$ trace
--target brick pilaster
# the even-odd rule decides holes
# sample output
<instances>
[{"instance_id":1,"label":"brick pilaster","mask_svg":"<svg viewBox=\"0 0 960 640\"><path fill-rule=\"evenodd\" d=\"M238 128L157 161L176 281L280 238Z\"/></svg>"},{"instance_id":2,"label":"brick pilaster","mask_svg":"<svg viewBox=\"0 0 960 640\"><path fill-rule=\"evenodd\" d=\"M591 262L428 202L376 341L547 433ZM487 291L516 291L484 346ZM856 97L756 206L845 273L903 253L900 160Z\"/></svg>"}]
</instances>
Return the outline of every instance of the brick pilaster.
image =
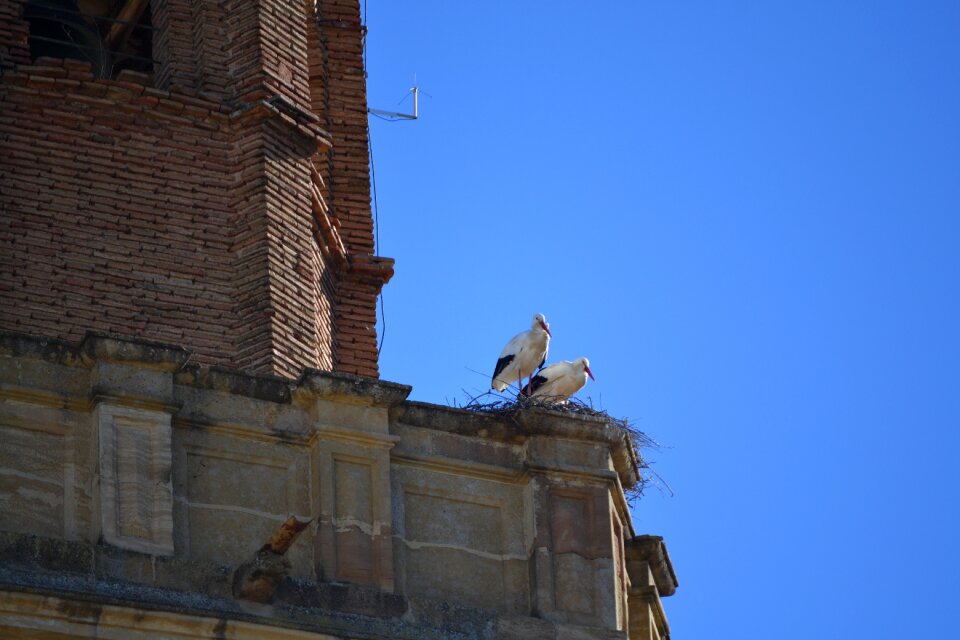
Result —
<instances>
[{"instance_id":1,"label":"brick pilaster","mask_svg":"<svg viewBox=\"0 0 960 640\"><path fill-rule=\"evenodd\" d=\"M153 57L158 61L155 71L155 86L166 89L193 89L196 82L196 69L193 33L194 27L194 15L191 0L151 0L152 22L155 29L153 40Z\"/></svg>"}]
</instances>

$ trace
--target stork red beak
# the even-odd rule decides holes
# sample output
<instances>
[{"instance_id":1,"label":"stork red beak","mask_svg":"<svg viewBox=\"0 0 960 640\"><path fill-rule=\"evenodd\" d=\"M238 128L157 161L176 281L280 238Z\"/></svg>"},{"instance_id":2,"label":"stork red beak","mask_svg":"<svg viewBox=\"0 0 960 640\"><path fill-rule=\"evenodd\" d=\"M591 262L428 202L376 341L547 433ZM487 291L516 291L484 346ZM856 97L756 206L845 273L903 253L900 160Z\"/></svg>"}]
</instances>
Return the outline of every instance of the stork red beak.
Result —
<instances>
[{"instance_id":1,"label":"stork red beak","mask_svg":"<svg viewBox=\"0 0 960 640\"><path fill-rule=\"evenodd\" d=\"M549 325L546 323L542 322L540 323L545 332L552 338L552 333L550 332Z\"/></svg>"},{"instance_id":2,"label":"stork red beak","mask_svg":"<svg viewBox=\"0 0 960 640\"><path fill-rule=\"evenodd\" d=\"M592 380L596 381L596 380L591 371L589 367L585 367L584 369L585 371Z\"/></svg>"}]
</instances>

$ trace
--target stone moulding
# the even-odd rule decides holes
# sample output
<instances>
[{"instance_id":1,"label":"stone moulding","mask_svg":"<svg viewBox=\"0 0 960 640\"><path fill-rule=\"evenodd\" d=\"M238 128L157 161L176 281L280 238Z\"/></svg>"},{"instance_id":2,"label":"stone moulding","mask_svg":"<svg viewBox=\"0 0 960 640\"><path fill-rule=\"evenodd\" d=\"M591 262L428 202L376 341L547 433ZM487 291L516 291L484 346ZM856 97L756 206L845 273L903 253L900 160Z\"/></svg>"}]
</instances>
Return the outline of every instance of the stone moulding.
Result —
<instances>
[{"instance_id":1,"label":"stone moulding","mask_svg":"<svg viewBox=\"0 0 960 640\"><path fill-rule=\"evenodd\" d=\"M465 436L479 437L507 443L519 444L534 436L547 436L573 440L603 443L609 446L618 481L622 487L633 487L640 479L640 462L625 430L600 417L588 416L573 416L559 412L536 408L520 411L510 420L457 408L440 406L410 400L395 408L391 419L396 422L450 432Z\"/></svg>"},{"instance_id":2,"label":"stone moulding","mask_svg":"<svg viewBox=\"0 0 960 640\"><path fill-rule=\"evenodd\" d=\"M325 372L314 369L306 369L296 382L296 395L304 397L330 399L346 403L388 408L403 402L412 390L411 386L350 374Z\"/></svg>"},{"instance_id":3,"label":"stone moulding","mask_svg":"<svg viewBox=\"0 0 960 640\"><path fill-rule=\"evenodd\" d=\"M674 594L679 584L662 536L640 535L629 541L627 547L627 561L634 561L645 562L650 566L658 592L662 596L670 596Z\"/></svg>"}]
</instances>

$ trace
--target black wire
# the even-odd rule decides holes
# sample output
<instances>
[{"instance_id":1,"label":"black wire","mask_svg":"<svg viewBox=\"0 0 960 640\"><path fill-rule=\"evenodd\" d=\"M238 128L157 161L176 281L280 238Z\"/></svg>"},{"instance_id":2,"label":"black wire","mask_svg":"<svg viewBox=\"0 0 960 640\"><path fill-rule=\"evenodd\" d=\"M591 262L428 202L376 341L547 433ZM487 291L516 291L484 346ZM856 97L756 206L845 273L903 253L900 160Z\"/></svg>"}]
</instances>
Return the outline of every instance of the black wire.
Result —
<instances>
[{"instance_id":1,"label":"black wire","mask_svg":"<svg viewBox=\"0 0 960 640\"><path fill-rule=\"evenodd\" d=\"M379 217L374 158L371 131L368 123L367 131L373 201L375 254L379 255L380 251L379 232ZM381 330L377 355L381 354L386 331L386 319L384 309L384 295L382 287L379 296L381 323ZM368 66L367 57L366 37L367 30L363 29L362 45L365 78ZM363 1L363 26L367 27L367 12L368 0Z\"/></svg>"},{"instance_id":2,"label":"black wire","mask_svg":"<svg viewBox=\"0 0 960 640\"><path fill-rule=\"evenodd\" d=\"M381 329L380 343L378 349L378 355L382 354L382 347L385 334L386 324L384 310L384 298L382 288L379 297L380 302L381 318Z\"/></svg>"},{"instance_id":3,"label":"black wire","mask_svg":"<svg viewBox=\"0 0 960 640\"><path fill-rule=\"evenodd\" d=\"M364 78L368 77L367 68L367 49L366 45L367 29L367 0L364 0L363 4L362 27L363 25L362 34L362 54L364 66Z\"/></svg>"},{"instance_id":4,"label":"black wire","mask_svg":"<svg viewBox=\"0 0 960 640\"><path fill-rule=\"evenodd\" d=\"M368 147L370 158L371 180L372 186L374 222L375 248L375 253L379 256L380 247L378 226L378 203L374 160L372 142L369 127L367 127L368 141Z\"/></svg>"},{"instance_id":5,"label":"black wire","mask_svg":"<svg viewBox=\"0 0 960 640\"><path fill-rule=\"evenodd\" d=\"M375 254L380 255L379 228L379 212L375 170L374 156L372 142L369 125L367 129L371 176L371 180L373 200ZM382 288L379 297L380 301L381 319L382 328L378 352L382 352L382 348L386 329L386 321L384 311L383 293Z\"/></svg>"},{"instance_id":6,"label":"black wire","mask_svg":"<svg viewBox=\"0 0 960 640\"><path fill-rule=\"evenodd\" d=\"M406 121L413 120L410 118L401 118L393 117L393 118L380 115L372 112L368 110L368 114L388 122L393 122Z\"/></svg>"}]
</instances>

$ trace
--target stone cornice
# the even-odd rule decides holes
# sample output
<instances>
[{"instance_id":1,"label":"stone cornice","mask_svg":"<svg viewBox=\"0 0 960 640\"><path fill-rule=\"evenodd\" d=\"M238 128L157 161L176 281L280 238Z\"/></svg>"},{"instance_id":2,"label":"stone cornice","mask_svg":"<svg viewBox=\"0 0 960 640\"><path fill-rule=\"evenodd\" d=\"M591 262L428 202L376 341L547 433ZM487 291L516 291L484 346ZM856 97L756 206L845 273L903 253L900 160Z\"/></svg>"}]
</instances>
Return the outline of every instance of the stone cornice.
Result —
<instances>
[{"instance_id":1,"label":"stone cornice","mask_svg":"<svg viewBox=\"0 0 960 640\"><path fill-rule=\"evenodd\" d=\"M510 444L522 444L534 435L603 443L609 446L616 471L623 486L632 487L640 480L639 461L626 430L611 420L598 416L571 414L540 408L528 408L515 411L508 416L493 415L462 409L412 401L408 401L394 409L391 420L412 426L450 432L458 435L483 438Z\"/></svg>"},{"instance_id":2,"label":"stone cornice","mask_svg":"<svg viewBox=\"0 0 960 640\"><path fill-rule=\"evenodd\" d=\"M665 544L661 536L645 535L638 535L626 542L626 552L628 562L635 561L645 562L650 566L659 594L664 597L673 595L678 587L677 578Z\"/></svg>"},{"instance_id":3,"label":"stone cornice","mask_svg":"<svg viewBox=\"0 0 960 640\"><path fill-rule=\"evenodd\" d=\"M107 362L133 365L158 370L172 372L181 369L190 358L191 352L181 347L143 339L133 340L105 333L88 331L80 345L79 350L83 357L92 362Z\"/></svg>"},{"instance_id":4,"label":"stone cornice","mask_svg":"<svg viewBox=\"0 0 960 640\"><path fill-rule=\"evenodd\" d=\"M289 403L291 399L291 387L289 379L266 374L255 374L239 370L215 366L202 366L194 364L188 364L175 374L174 380L175 384L202 389L221 392L278 403Z\"/></svg>"},{"instance_id":5,"label":"stone cornice","mask_svg":"<svg viewBox=\"0 0 960 640\"><path fill-rule=\"evenodd\" d=\"M411 386L351 374L327 372L314 369L305 369L295 384L294 396L319 398L349 403L386 408L393 407L404 401L412 390Z\"/></svg>"},{"instance_id":6,"label":"stone cornice","mask_svg":"<svg viewBox=\"0 0 960 640\"><path fill-rule=\"evenodd\" d=\"M0 336L0 356L35 359L65 366L87 368L91 366L89 360L83 358L80 350L76 344L61 340L12 331L1 331Z\"/></svg>"}]
</instances>

